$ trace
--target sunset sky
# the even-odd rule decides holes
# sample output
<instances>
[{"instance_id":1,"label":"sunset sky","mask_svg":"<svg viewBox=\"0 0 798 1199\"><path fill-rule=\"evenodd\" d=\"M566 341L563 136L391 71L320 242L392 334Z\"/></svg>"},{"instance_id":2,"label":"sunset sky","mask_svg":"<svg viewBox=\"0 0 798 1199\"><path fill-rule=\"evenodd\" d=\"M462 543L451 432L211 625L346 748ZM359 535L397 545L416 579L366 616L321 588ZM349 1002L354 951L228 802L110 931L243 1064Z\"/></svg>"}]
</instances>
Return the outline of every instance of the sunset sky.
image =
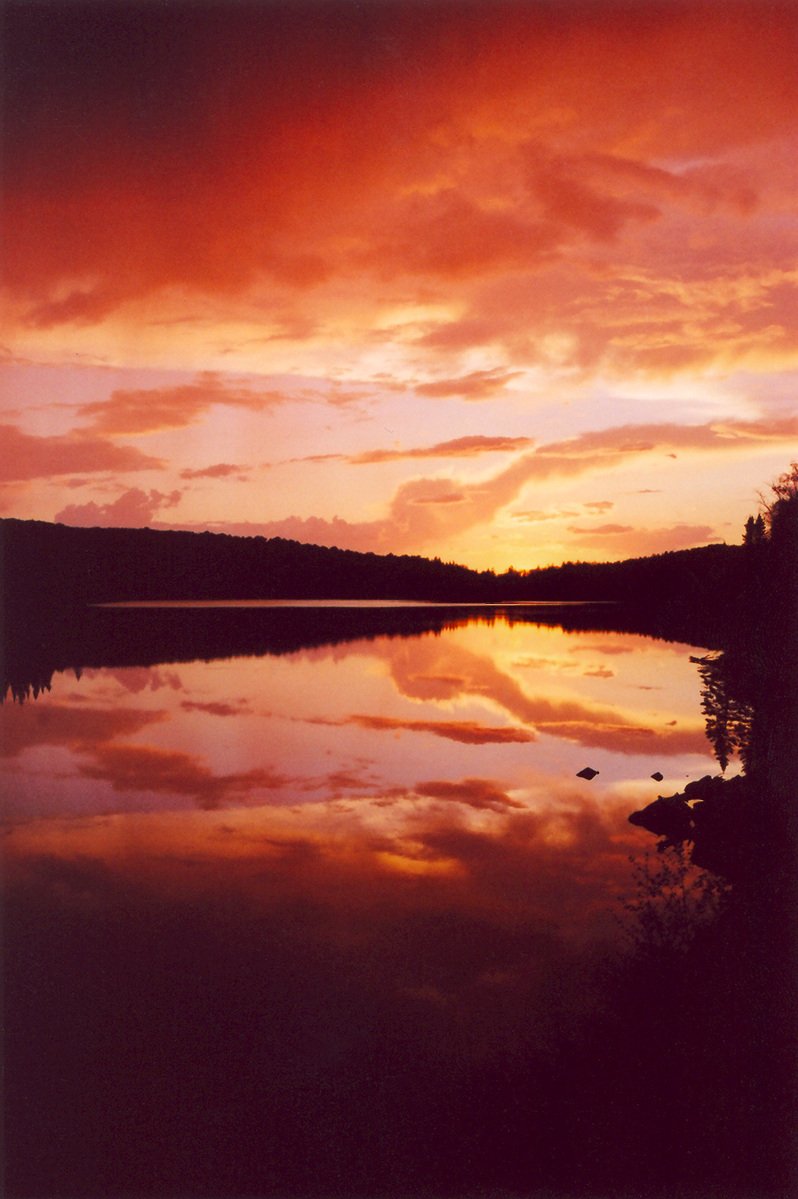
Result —
<instances>
[{"instance_id":1,"label":"sunset sky","mask_svg":"<svg viewBox=\"0 0 798 1199\"><path fill-rule=\"evenodd\" d=\"M613 559L725 540L736 543L762 489L798 455L798 138L798 5L783 3L464 3L298 2L279 4L11 4L6 6L3 321L0 415L0 515L95 525L183 528L281 536L355 549L437 556L478 567L523 568L570 559Z\"/></svg>"}]
</instances>

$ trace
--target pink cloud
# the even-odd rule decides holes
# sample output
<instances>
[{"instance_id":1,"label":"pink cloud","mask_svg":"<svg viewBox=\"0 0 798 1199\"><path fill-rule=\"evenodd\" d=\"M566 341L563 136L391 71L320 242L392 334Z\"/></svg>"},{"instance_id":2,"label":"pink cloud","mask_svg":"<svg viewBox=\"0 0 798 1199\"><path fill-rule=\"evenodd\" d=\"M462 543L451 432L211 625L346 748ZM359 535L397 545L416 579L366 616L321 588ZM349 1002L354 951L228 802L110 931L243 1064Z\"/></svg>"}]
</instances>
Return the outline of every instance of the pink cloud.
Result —
<instances>
[{"instance_id":1,"label":"pink cloud","mask_svg":"<svg viewBox=\"0 0 798 1199\"><path fill-rule=\"evenodd\" d=\"M83 527L122 527L137 528L151 525L156 514L166 508L175 506L181 500L182 492L175 490L169 493L163 493L154 489L148 492L135 488L124 492L112 502L99 505L93 501L80 505L70 504L55 515L55 521L69 525Z\"/></svg>"},{"instance_id":2,"label":"pink cloud","mask_svg":"<svg viewBox=\"0 0 798 1199\"><path fill-rule=\"evenodd\" d=\"M587 547L600 547L606 552L606 537L612 538L612 552L622 554L633 553L638 555L655 554L701 546L717 541L717 534L711 526L699 525L677 524L672 526L652 529L610 525L582 529L573 527L569 530L578 536L578 544Z\"/></svg>"}]
</instances>

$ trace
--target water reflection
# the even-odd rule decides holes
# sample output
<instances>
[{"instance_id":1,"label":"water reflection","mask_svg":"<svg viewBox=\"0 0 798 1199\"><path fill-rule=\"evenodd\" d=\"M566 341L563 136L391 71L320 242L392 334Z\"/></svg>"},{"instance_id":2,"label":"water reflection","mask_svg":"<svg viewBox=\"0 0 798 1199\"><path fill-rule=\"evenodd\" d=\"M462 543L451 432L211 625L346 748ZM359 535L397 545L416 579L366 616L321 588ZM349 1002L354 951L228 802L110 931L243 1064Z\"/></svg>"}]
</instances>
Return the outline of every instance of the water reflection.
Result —
<instances>
[{"instance_id":1,"label":"water reflection","mask_svg":"<svg viewBox=\"0 0 798 1199\"><path fill-rule=\"evenodd\" d=\"M54 675L49 692L1 710L8 791L7 877L8 1141L11 1194L170 1195L472 1194L480 1188L563 1194L655 1194L675 1185L663 1156L663 1137L688 1136L687 1111L673 1096L697 1089L711 1102L706 1073L699 1085L672 1017L652 1041L645 1003L662 1018L664 995L678 1012L685 972L630 974L614 912L634 882L628 855L645 850L649 834L625 820L635 803L713 771L690 647L620 633L572 632L511 619L470 620L463 616L409 637L381 635L376 625L355 639L317 638L270 656L99 666ZM575 777L587 760L599 772L591 782ZM707 1171L693 1165L704 1192Z\"/></svg>"}]
</instances>

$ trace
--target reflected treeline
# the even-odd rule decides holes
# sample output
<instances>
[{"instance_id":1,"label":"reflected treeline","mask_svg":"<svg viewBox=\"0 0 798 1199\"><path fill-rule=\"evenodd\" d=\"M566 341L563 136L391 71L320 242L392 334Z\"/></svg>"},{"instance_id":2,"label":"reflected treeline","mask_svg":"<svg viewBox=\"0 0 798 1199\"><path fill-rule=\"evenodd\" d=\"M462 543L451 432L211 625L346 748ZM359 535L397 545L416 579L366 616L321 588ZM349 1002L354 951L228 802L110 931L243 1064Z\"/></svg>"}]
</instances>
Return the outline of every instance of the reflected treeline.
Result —
<instances>
[{"instance_id":1,"label":"reflected treeline","mask_svg":"<svg viewBox=\"0 0 798 1199\"><path fill-rule=\"evenodd\" d=\"M701 678L706 730L721 769L718 774L689 782L681 792L661 798L629 819L659 837L655 858L661 865L645 870L633 905L656 931L668 926L661 916L675 903L663 880L674 879L674 861L688 867L676 905L681 922L680 937L662 941L643 935L619 991L618 1004L628 1012L637 1036L665 1046L667 1060L658 1068L669 1081L657 1127L675 1133L669 1143L679 1145L673 1185L697 1184L698 1193L749 1196L795 1194L798 1189L798 1149L793 1132L798 1108L798 796L796 750L798 742L798 497L780 497L768 514L769 539L761 564L767 568L760 619L732 630L720 652L694 659ZM711 921L690 896L689 887L710 893L715 878L725 889ZM725 772L736 755L743 771L726 779ZM758 538L750 550L762 552Z\"/></svg>"},{"instance_id":2,"label":"reflected treeline","mask_svg":"<svg viewBox=\"0 0 798 1199\"><path fill-rule=\"evenodd\" d=\"M24 616L5 621L0 699L9 695L21 703L49 689L54 673L104 667L149 666L175 662L291 653L311 648L385 636L406 637L439 632L474 620L555 625L569 631L612 631L664 636L637 608L588 603L571 606L522 607L441 605L396 607L247 607L126 608L29 606ZM679 640L678 631L665 623L674 640Z\"/></svg>"}]
</instances>

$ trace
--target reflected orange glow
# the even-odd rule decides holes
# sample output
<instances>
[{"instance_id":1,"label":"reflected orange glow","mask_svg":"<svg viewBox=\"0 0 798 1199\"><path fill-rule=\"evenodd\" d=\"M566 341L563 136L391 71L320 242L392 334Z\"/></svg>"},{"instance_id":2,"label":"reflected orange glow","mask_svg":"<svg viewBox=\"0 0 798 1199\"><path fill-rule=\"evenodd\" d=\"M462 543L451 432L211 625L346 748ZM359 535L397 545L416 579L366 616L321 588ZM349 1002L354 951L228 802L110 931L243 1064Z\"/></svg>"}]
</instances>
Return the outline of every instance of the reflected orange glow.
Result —
<instances>
[{"instance_id":1,"label":"reflected orange glow","mask_svg":"<svg viewBox=\"0 0 798 1199\"><path fill-rule=\"evenodd\" d=\"M501 621L465 624L437 636L361 641L264 658L88 672L78 681L56 676L52 693L30 703L0 707L5 755L16 784L7 807L7 857L12 876L47 870L46 863L94 861L127 884L186 896L220 886L267 906L299 893L342 910L367 910L379 896L402 909L446 905L508 922L547 919L554 903L570 936L607 920L608 903L629 882L628 854L645 843L646 834L626 823L628 811L657 790L649 777L655 764L675 778L709 772L710 755L698 715L698 680L686 648L635 637L583 634ZM599 774L590 784L577 777L588 748ZM611 659L612 673L591 668ZM81 890L74 902L92 902Z\"/></svg>"}]
</instances>

